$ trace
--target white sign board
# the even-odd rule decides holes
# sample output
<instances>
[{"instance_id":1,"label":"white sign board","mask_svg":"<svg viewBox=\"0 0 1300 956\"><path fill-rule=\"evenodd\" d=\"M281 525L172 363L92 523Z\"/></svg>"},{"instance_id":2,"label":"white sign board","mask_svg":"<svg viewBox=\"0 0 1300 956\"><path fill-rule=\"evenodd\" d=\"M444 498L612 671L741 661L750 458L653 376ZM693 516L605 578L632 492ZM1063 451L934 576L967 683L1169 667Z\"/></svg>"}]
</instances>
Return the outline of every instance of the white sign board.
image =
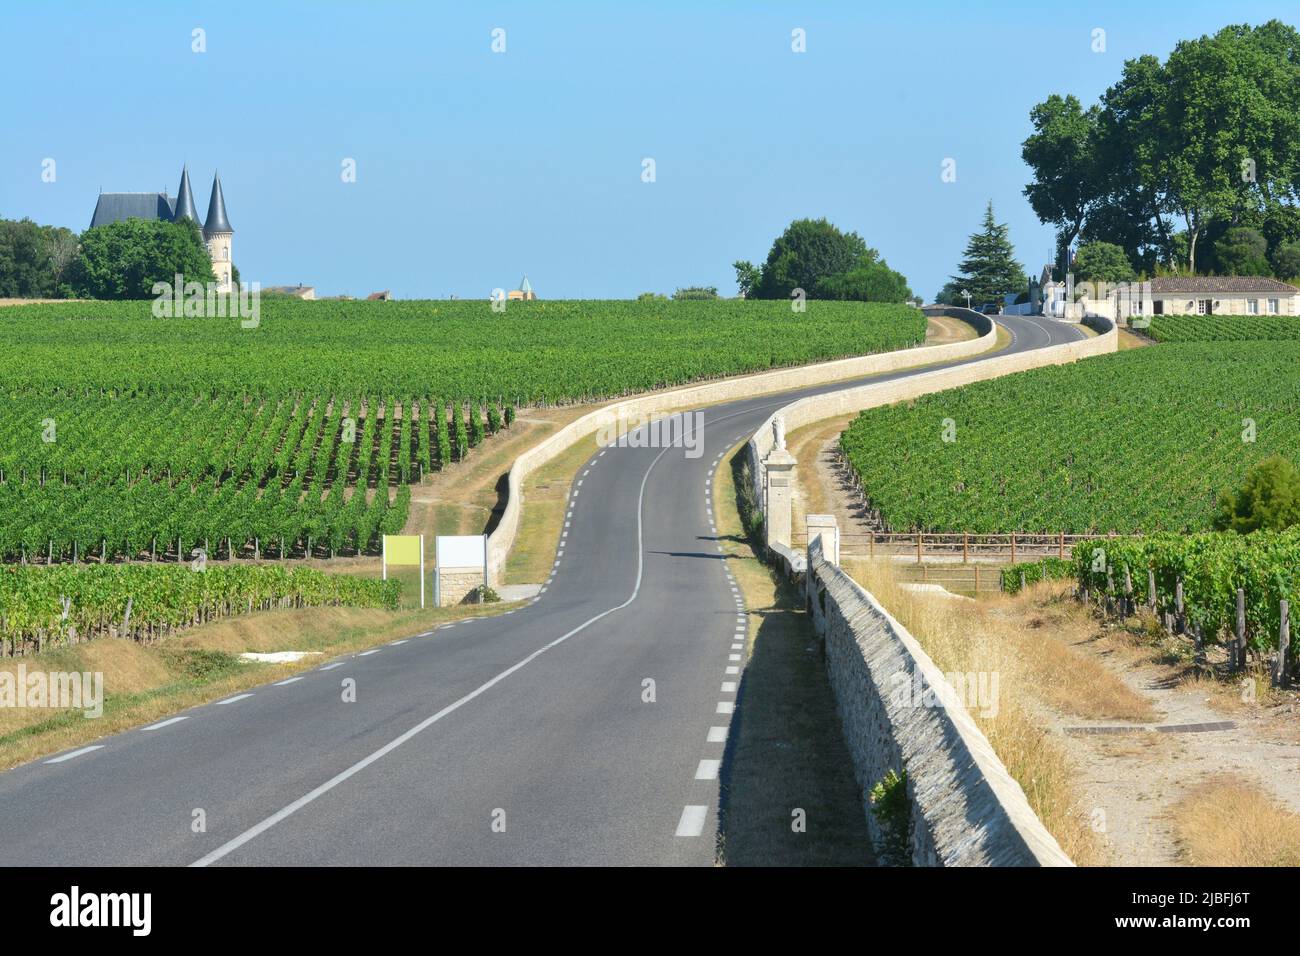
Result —
<instances>
[{"instance_id":1,"label":"white sign board","mask_svg":"<svg viewBox=\"0 0 1300 956\"><path fill-rule=\"evenodd\" d=\"M483 567L486 562L486 535L473 535L471 536L437 536L435 544L435 566L451 568L472 568Z\"/></svg>"}]
</instances>

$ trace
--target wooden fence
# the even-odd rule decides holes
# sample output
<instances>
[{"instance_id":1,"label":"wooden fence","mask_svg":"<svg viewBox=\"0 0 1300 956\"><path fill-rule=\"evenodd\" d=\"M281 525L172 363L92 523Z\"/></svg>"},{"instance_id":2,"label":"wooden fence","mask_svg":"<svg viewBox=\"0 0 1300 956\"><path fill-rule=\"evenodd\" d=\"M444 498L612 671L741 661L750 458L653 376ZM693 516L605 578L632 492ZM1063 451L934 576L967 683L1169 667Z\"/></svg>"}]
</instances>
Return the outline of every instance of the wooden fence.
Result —
<instances>
[{"instance_id":1,"label":"wooden fence","mask_svg":"<svg viewBox=\"0 0 1300 956\"><path fill-rule=\"evenodd\" d=\"M1040 534L1020 533L998 534L940 533L840 532L840 551L842 556L863 558L911 556L919 563L930 560L960 561L964 563L974 560L1012 564L1047 557L1067 558L1076 542L1114 536L1102 534ZM798 551L807 547L807 531L798 531L793 534L792 547Z\"/></svg>"}]
</instances>

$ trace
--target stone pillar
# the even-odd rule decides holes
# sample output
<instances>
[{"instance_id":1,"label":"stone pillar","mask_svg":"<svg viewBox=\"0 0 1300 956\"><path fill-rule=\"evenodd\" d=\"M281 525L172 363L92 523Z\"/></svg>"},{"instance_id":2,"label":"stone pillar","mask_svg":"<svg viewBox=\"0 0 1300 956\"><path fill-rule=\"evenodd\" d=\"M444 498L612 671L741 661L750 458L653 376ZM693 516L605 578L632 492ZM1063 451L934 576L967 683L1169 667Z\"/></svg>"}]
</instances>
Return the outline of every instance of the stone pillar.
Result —
<instances>
[{"instance_id":1,"label":"stone pillar","mask_svg":"<svg viewBox=\"0 0 1300 956\"><path fill-rule=\"evenodd\" d=\"M767 545L779 543L787 548L791 547L793 485L797 460L786 450L785 441L784 420L778 416L773 422L775 445L764 462L764 469L766 474L764 528Z\"/></svg>"},{"instance_id":2,"label":"stone pillar","mask_svg":"<svg viewBox=\"0 0 1300 956\"><path fill-rule=\"evenodd\" d=\"M834 515L811 515L806 515L806 522L808 541L810 548L814 541L820 538L822 543L822 552L825 560L836 566L840 565L840 539L837 521Z\"/></svg>"}]
</instances>

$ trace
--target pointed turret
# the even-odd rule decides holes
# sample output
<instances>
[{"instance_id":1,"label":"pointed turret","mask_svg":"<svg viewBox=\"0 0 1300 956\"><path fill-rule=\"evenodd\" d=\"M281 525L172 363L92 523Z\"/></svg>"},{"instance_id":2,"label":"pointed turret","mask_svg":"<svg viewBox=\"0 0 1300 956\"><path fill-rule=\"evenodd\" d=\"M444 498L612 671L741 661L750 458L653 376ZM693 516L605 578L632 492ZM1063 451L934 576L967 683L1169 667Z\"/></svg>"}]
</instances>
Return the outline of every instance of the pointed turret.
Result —
<instances>
[{"instance_id":1,"label":"pointed turret","mask_svg":"<svg viewBox=\"0 0 1300 956\"><path fill-rule=\"evenodd\" d=\"M172 221L180 221L187 218L199 225L200 221L194 201L187 167L184 167L173 214Z\"/></svg>"},{"instance_id":2,"label":"pointed turret","mask_svg":"<svg viewBox=\"0 0 1300 956\"><path fill-rule=\"evenodd\" d=\"M233 234L233 229L230 224L226 212L219 173L214 179L207 217L203 227L205 239L220 234Z\"/></svg>"}]
</instances>

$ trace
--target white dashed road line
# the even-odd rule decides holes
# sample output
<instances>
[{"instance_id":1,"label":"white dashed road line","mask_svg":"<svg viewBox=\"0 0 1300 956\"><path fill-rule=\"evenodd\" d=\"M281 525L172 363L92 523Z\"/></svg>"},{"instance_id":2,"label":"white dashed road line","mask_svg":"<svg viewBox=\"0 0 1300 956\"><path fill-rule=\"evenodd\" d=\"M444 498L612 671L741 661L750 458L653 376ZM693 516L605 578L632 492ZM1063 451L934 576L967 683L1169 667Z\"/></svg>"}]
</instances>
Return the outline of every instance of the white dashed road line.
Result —
<instances>
[{"instance_id":1,"label":"white dashed road line","mask_svg":"<svg viewBox=\"0 0 1300 956\"><path fill-rule=\"evenodd\" d=\"M713 726L708 729L707 742L712 743L725 743L728 735L728 728L724 726Z\"/></svg>"},{"instance_id":2,"label":"white dashed road line","mask_svg":"<svg viewBox=\"0 0 1300 956\"><path fill-rule=\"evenodd\" d=\"M302 680L302 676L296 676L276 683L272 686L285 686Z\"/></svg>"},{"instance_id":3,"label":"white dashed road line","mask_svg":"<svg viewBox=\"0 0 1300 956\"><path fill-rule=\"evenodd\" d=\"M234 703L254 696L252 693L244 693L246 694L241 694L215 702L215 706L222 706Z\"/></svg>"},{"instance_id":4,"label":"white dashed road line","mask_svg":"<svg viewBox=\"0 0 1300 956\"><path fill-rule=\"evenodd\" d=\"M702 834L709 807L701 805L686 805L683 810L676 831L675 835L679 837L697 837Z\"/></svg>"},{"instance_id":5,"label":"white dashed road line","mask_svg":"<svg viewBox=\"0 0 1300 956\"><path fill-rule=\"evenodd\" d=\"M103 749L103 745L91 745L45 761L43 762L47 764L57 764L99 749Z\"/></svg>"},{"instance_id":6,"label":"white dashed road line","mask_svg":"<svg viewBox=\"0 0 1300 956\"><path fill-rule=\"evenodd\" d=\"M342 666L342 662L336 662L324 666L318 669L322 671L326 671L334 669Z\"/></svg>"},{"instance_id":7,"label":"white dashed road line","mask_svg":"<svg viewBox=\"0 0 1300 956\"><path fill-rule=\"evenodd\" d=\"M695 780L710 780L717 779L720 761L715 759L704 759L699 762L695 775Z\"/></svg>"},{"instance_id":8,"label":"white dashed road line","mask_svg":"<svg viewBox=\"0 0 1300 956\"><path fill-rule=\"evenodd\" d=\"M183 715L164 720L145 727L140 729L148 731L159 729L189 719L188 715Z\"/></svg>"}]
</instances>

